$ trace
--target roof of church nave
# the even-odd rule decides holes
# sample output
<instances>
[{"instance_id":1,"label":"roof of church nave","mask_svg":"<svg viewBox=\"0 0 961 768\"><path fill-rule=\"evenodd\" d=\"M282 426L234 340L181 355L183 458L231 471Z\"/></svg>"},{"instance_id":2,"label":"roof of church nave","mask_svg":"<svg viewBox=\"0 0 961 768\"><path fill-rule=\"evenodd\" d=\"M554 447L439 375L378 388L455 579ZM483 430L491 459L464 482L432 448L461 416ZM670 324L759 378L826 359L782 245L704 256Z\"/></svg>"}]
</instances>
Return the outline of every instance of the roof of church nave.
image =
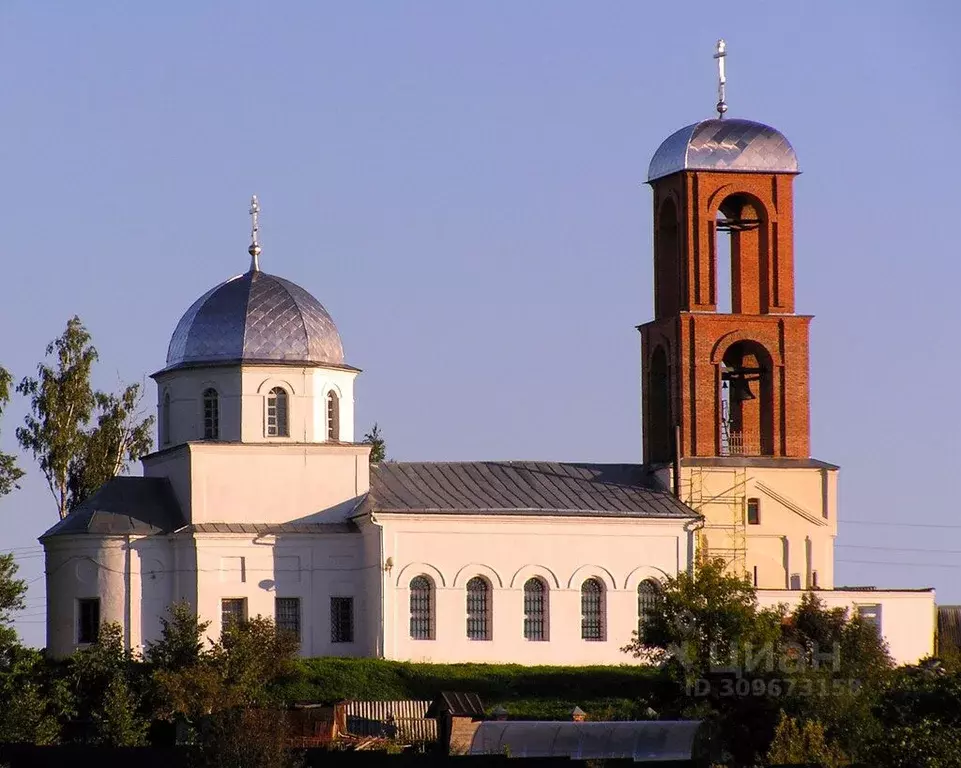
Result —
<instances>
[{"instance_id":1,"label":"roof of church nave","mask_svg":"<svg viewBox=\"0 0 961 768\"><path fill-rule=\"evenodd\" d=\"M657 518L667 519L694 518L698 515L659 485L644 465L541 462L479 461L475 462L387 462L371 467L371 491L359 504L356 512L373 511L389 513L412 513ZM352 526L320 522L258 523L210 523L188 526L167 479L123 476L111 479L41 537L84 534L101 535L188 533L288 533L351 532Z\"/></svg>"},{"instance_id":2,"label":"roof of church nave","mask_svg":"<svg viewBox=\"0 0 961 768\"><path fill-rule=\"evenodd\" d=\"M180 320L170 340L165 369L209 364L242 363L288 364L344 367L344 353L341 338L331 316L316 298L299 286L287 280L261 271L259 264L261 249L258 232L259 204L255 195L251 203L252 228L249 252L251 258L250 269L244 274L230 279L211 289L193 303Z\"/></svg>"}]
</instances>

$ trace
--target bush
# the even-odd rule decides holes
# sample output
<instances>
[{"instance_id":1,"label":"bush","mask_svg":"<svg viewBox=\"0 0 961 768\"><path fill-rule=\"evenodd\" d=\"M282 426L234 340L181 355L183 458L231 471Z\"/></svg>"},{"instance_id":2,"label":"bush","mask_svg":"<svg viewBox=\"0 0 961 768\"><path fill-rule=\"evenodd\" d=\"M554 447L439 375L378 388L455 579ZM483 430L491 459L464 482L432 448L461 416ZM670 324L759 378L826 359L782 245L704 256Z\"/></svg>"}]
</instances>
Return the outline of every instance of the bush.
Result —
<instances>
[{"instance_id":1,"label":"bush","mask_svg":"<svg viewBox=\"0 0 961 768\"><path fill-rule=\"evenodd\" d=\"M509 664L425 664L368 659L314 658L299 660L291 676L277 687L277 696L286 702L305 701L328 703L348 699L383 700L432 700L442 691L477 693L488 710L503 705L515 719L565 719L576 705L587 711L610 711L622 719L637 717L646 709L661 681L657 669L638 665L579 667L526 666Z\"/></svg>"}]
</instances>

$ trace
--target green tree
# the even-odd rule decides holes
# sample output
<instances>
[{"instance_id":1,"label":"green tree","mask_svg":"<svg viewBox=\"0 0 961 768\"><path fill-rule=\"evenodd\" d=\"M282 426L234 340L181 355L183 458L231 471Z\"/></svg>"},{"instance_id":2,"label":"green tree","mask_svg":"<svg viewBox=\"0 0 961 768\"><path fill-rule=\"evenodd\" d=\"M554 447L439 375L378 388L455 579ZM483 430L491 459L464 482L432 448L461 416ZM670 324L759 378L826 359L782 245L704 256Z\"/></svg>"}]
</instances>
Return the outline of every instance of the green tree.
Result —
<instances>
[{"instance_id":1,"label":"green tree","mask_svg":"<svg viewBox=\"0 0 961 768\"><path fill-rule=\"evenodd\" d=\"M783 611L758 608L755 590L747 578L730 573L725 560L717 558L696 564L691 572L683 571L674 576L667 577L656 596L655 606L623 651L639 658L646 658L656 662L670 662L673 668L686 679L701 677L717 666L729 664L734 659L739 664L745 656L760 653L764 648L774 649L779 641Z\"/></svg>"},{"instance_id":2,"label":"green tree","mask_svg":"<svg viewBox=\"0 0 961 768\"><path fill-rule=\"evenodd\" d=\"M77 316L68 321L65 332L46 347L46 357L55 356L54 364L39 363L36 378L26 377L18 384L17 391L29 398L31 410L16 433L20 445L37 460L56 502L60 520L99 485L128 468L130 463L149 451L152 445L150 433L154 417L142 418L138 410L142 389L139 384L122 387L120 395L93 391L90 374L98 356L88 331Z\"/></svg>"},{"instance_id":3,"label":"green tree","mask_svg":"<svg viewBox=\"0 0 961 768\"><path fill-rule=\"evenodd\" d=\"M24 473L18 466L16 456L0 451L0 498L19 487L18 483ZM12 378L9 372L0 365L0 417L2 417L3 411L10 398L10 389Z\"/></svg>"},{"instance_id":4,"label":"green tree","mask_svg":"<svg viewBox=\"0 0 961 768\"><path fill-rule=\"evenodd\" d=\"M75 714L73 697L68 683L44 657L40 651L15 645L0 651L0 742L7 742L46 745L59 743L63 723L71 716Z\"/></svg>"},{"instance_id":5,"label":"green tree","mask_svg":"<svg viewBox=\"0 0 961 768\"><path fill-rule=\"evenodd\" d=\"M961 764L961 674L948 671L936 664L923 664L895 670L875 708L880 727L876 738L865 751L865 757L869 764L885 768L913 768L920 765L929 768L958 768Z\"/></svg>"},{"instance_id":6,"label":"green tree","mask_svg":"<svg viewBox=\"0 0 961 768\"><path fill-rule=\"evenodd\" d=\"M70 496L68 484L72 464L83 456L86 439L84 428L90 418L96 403L95 395L90 383L91 369L98 355L91 343L91 336L77 316L68 321L65 332L46 347L46 356L56 355L55 368L41 361L36 378L25 377L17 387L17 391L30 399L31 413L26 416L24 426L17 429L16 435L23 449L31 453L38 462L57 504L60 519L64 519L69 511Z\"/></svg>"},{"instance_id":7,"label":"green tree","mask_svg":"<svg viewBox=\"0 0 961 768\"><path fill-rule=\"evenodd\" d=\"M206 655L204 639L205 634L210 625L210 621L201 621L186 601L178 601L167 608L168 617L161 617L161 639L148 645L145 654L145 660L158 669L171 670L179 670L194 666L204 659Z\"/></svg>"},{"instance_id":8,"label":"green tree","mask_svg":"<svg viewBox=\"0 0 961 768\"><path fill-rule=\"evenodd\" d=\"M98 743L113 746L137 746L145 743L149 722L141 710L143 701L141 671L132 652L125 647L122 628L119 624L108 622L101 626L96 644L78 651L71 657L70 664L79 715L93 725L92 739Z\"/></svg>"},{"instance_id":9,"label":"green tree","mask_svg":"<svg viewBox=\"0 0 961 768\"><path fill-rule=\"evenodd\" d=\"M371 445L370 460L370 464L377 464L386 461L386 443L381 434L377 423L375 423L369 432L365 434L363 442L367 444Z\"/></svg>"},{"instance_id":10,"label":"green tree","mask_svg":"<svg viewBox=\"0 0 961 768\"><path fill-rule=\"evenodd\" d=\"M95 393L96 409L96 425L85 430L84 449L81 460L72 463L68 472L68 485L71 508L85 499L108 480L126 471L132 462L149 452L153 445L152 431L154 416L144 417L141 408L143 393L141 383L124 386L120 395L100 392Z\"/></svg>"},{"instance_id":11,"label":"green tree","mask_svg":"<svg viewBox=\"0 0 961 768\"><path fill-rule=\"evenodd\" d=\"M0 650L16 643L17 639L16 631L11 626L15 612L23 609L25 596L27 588L25 581L16 578L18 567L12 554L0 555Z\"/></svg>"},{"instance_id":12,"label":"green tree","mask_svg":"<svg viewBox=\"0 0 961 768\"><path fill-rule=\"evenodd\" d=\"M822 725L817 720L801 721L790 718L783 711L767 756L768 763L774 765L817 765L823 768L838 768L850 764L847 758L837 746L829 743Z\"/></svg>"}]
</instances>

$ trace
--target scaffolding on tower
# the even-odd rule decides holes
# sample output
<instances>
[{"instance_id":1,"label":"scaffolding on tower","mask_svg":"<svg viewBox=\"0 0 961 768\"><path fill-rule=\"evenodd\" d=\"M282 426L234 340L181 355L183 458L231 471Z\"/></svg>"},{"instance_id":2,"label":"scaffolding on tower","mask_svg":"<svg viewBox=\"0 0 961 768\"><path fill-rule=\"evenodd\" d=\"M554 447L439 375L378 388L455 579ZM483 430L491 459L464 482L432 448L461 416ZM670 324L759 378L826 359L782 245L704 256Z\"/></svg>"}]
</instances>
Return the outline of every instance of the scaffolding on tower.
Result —
<instances>
[{"instance_id":1,"label":"scaffolding on tower","mask_svg":"<svg viewBox=\"0 0 961 768\"><path fill-rule=\"evenodd\" d=\"M747 471L745 467L707 467L695 466L690 468L689 478L684 496L688 505L705 518L705 524L699 535L698 549L702 558L713 557L723 558L734 573L744 575L747 571L747 535L746 524L747 502ZM714 491L720 485L721 491Z\"/></svg>"}]
</instances>

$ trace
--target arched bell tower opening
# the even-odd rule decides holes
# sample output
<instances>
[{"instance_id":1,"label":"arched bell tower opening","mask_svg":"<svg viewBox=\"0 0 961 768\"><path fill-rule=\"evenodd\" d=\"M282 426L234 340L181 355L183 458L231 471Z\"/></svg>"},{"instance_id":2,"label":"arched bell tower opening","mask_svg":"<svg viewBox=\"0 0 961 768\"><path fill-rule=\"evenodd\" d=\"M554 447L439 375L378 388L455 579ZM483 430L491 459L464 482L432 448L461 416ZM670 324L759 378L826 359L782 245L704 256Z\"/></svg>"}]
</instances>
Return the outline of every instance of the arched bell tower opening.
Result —
<instances>
[{"instance_id":1,"label":"arched bell tower opening","mask_svg":"<svg viewBox=\"0 0 961 768\"><path fill-rule=\"evenodd\" d=\"M767 233L770 227L765 207L761 201L746 193L733 193L724 198L717 209L710 238L712 246L713 299L718 313L748 314L767 313L770 307L767 285L770 271Z\"/></svg>"},{"instance_id":2,"label":"arched bell tower opening","mask_svg":"<svg viewBox=\"0 0 961 768\"><path fill-rule=\"evenodd\" d=\"M677 206L672 198L668 197L661 205L657 219L654 254L655 262L655 314L659 317L674 315L681 309L681 263L679 242L680 232L680 225Z\"/></svg>"},{"instance_id":3,"label":"arched bell tower opening","mask_svg":"<svg viewBox=\"0 0 961 768\"><path fill-rule=\"evenodd\" d=\"M648 372L648 378L645 384L649 393L647 398L649 413L647 423L647 438L650 460L654 462L668 462L673 458L672 419L668 357L663 345L657 345L652 352Z\"/></svg>"},{"instance_id":4,"label":"arched bell tower opening","mask_svg":"<svg viewBox=\"0 0 961 768\"><path fill-rule=\"evenodd\" d=\"M719 417L718 430L718 454L724 456L774 456L774 400L772 359L762 345L752 341L737 341L726 350L718 367L719 391L717 412Z\"/></svg>"}]
</instances>

